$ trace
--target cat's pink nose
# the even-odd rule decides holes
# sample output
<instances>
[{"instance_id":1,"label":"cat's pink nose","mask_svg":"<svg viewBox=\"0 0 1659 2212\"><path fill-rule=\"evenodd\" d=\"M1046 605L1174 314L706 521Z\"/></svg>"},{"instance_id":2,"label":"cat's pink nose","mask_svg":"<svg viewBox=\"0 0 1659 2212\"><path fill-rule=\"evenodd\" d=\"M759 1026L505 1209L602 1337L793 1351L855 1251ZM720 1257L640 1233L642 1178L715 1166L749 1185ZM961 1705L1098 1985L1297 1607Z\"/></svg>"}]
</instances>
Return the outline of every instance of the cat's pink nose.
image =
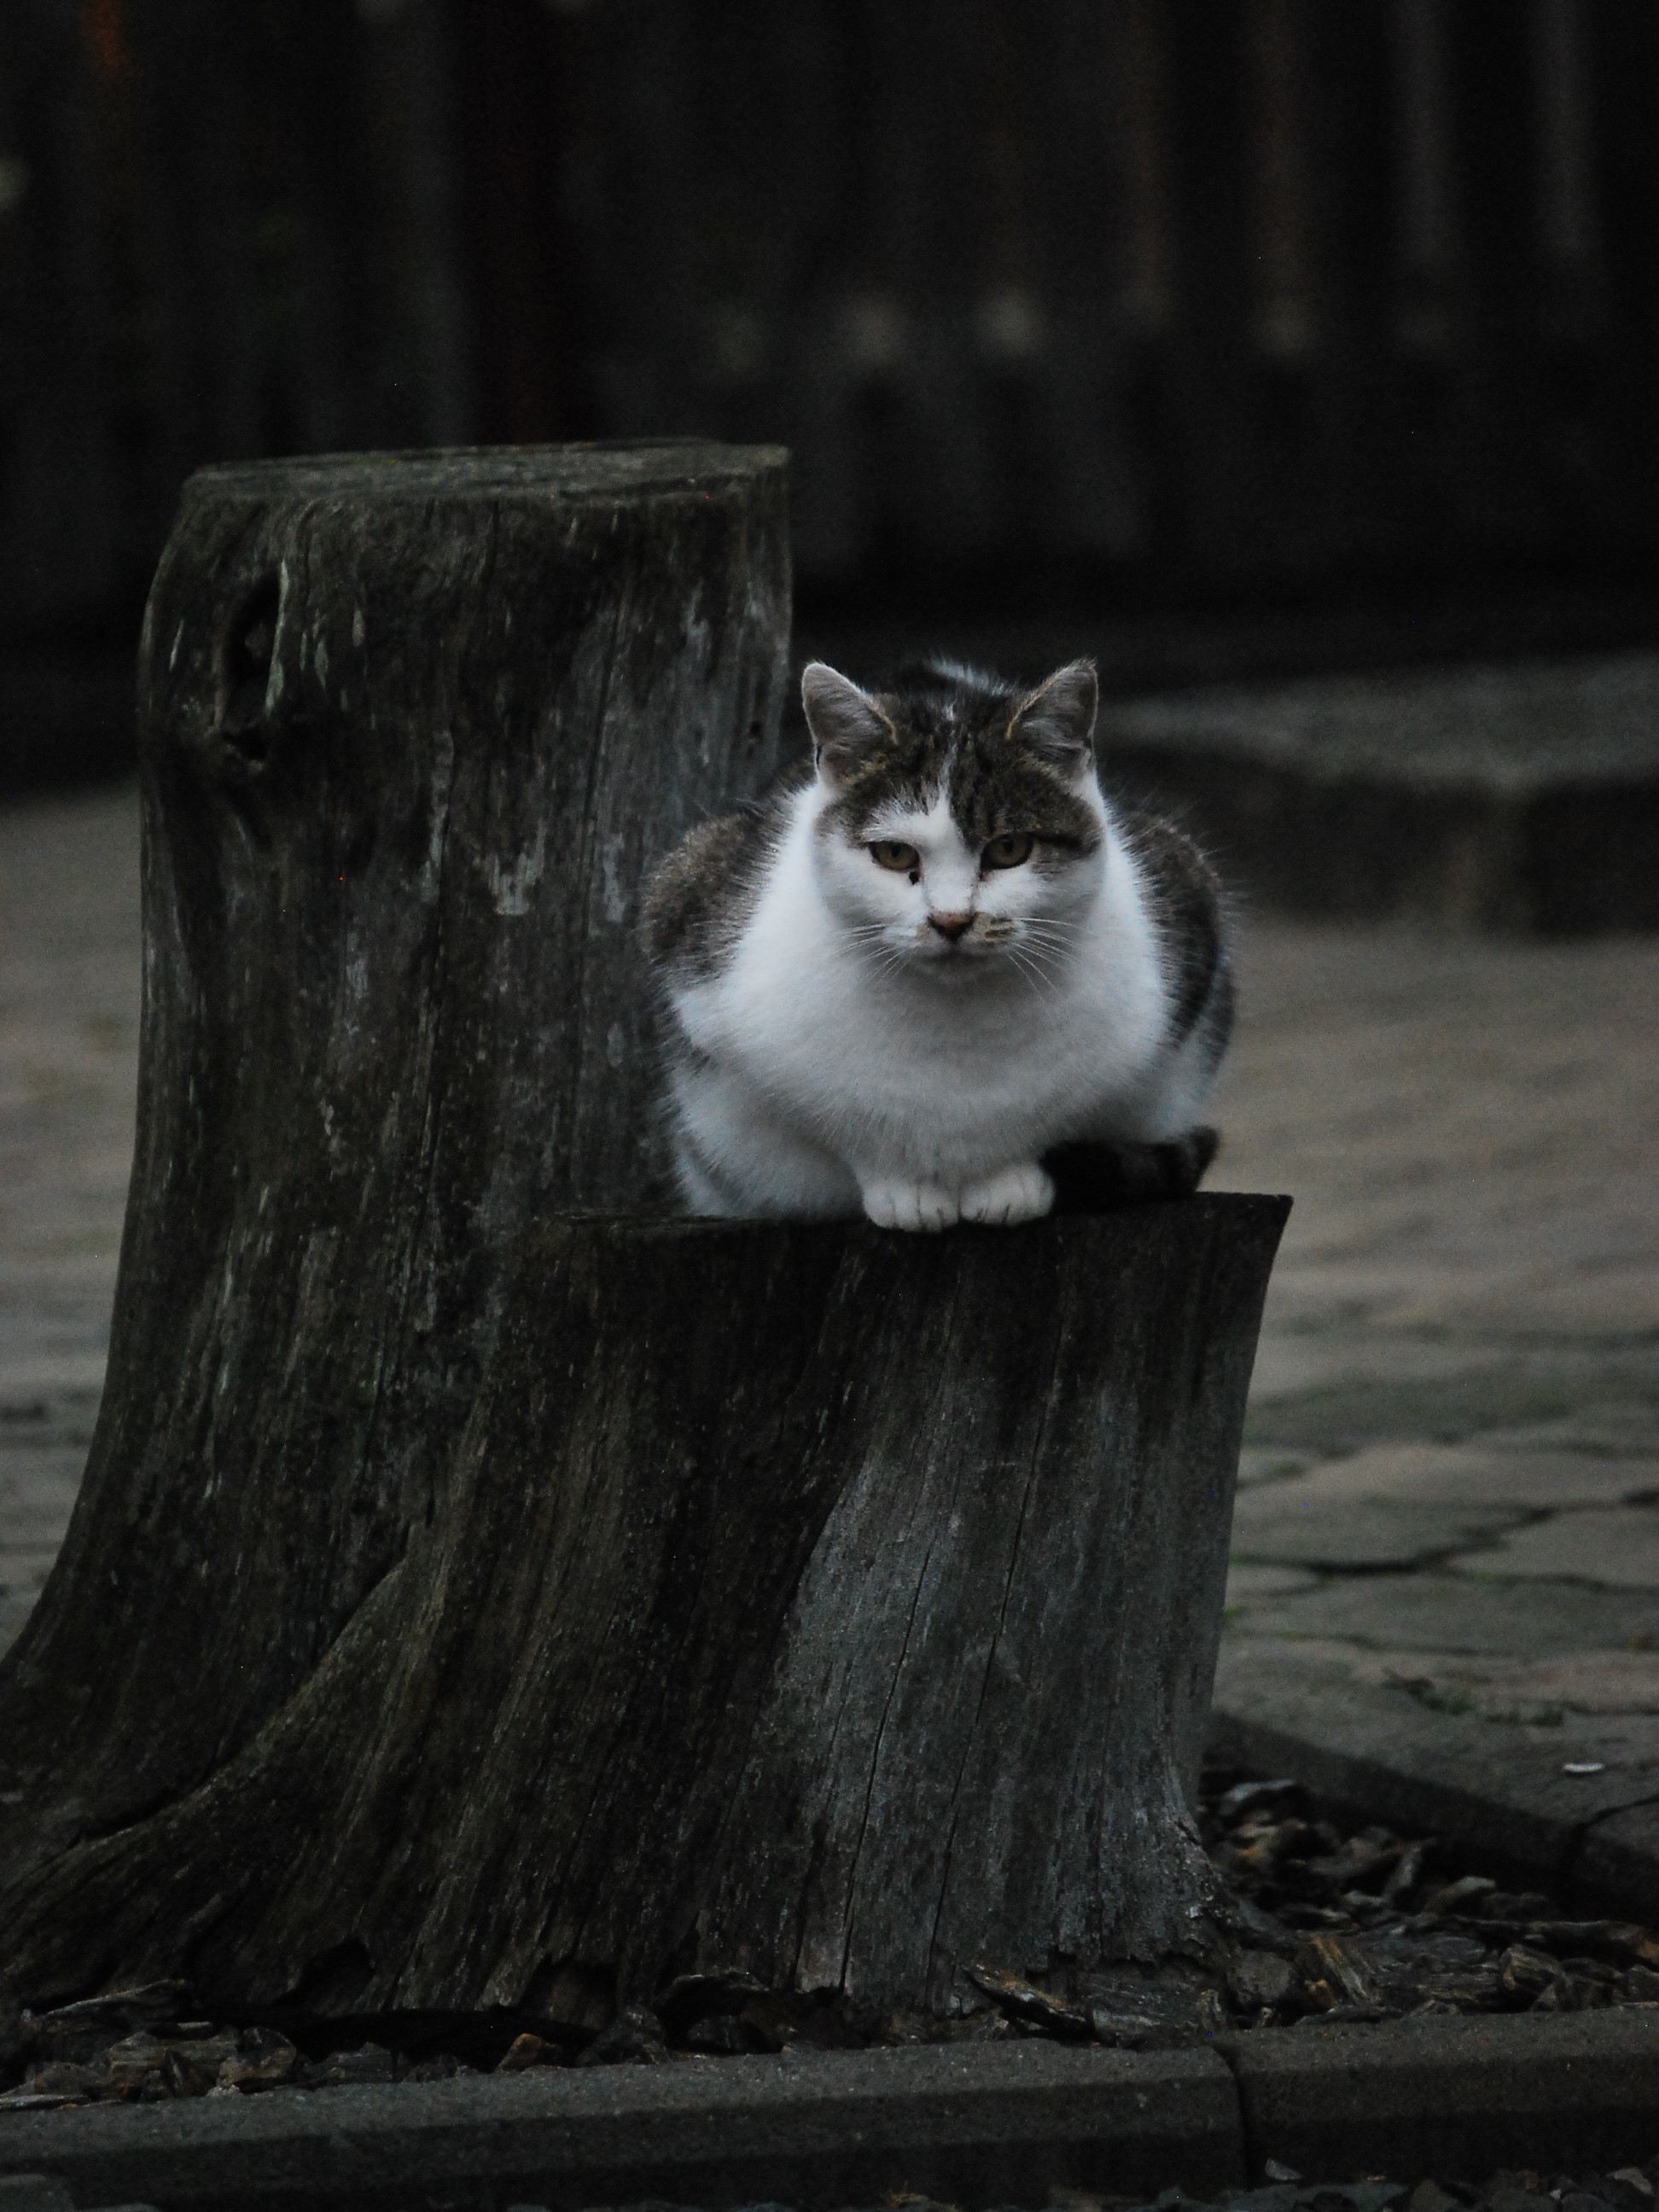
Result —
<instances>
[{"instance_id":1,"label":"cat's pink nose","mask_svg":"<svg viewBox=\"0 0 1659 2212\"><path fill-rule=\"evenodd\" d=\"M948 939L954 941L961 937L971 926L973 916L970 912L953 912L946 913L933 912L928 916L930 926Z\"/></svg>"}]
</instances>

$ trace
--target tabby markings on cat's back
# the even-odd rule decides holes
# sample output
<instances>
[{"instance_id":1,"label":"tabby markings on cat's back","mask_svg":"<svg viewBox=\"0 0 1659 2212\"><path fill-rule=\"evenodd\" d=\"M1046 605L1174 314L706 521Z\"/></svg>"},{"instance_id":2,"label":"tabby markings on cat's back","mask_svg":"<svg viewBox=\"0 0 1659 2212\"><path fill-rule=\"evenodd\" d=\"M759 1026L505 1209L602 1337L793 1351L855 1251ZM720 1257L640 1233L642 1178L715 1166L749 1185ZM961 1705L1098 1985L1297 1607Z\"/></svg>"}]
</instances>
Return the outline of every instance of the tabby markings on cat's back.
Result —
<instances>
[{"instance_id":1,"label":"tabby markings on cat's back","mask_svg":"<svg viewBox=\"0 0 1659 2212\"><path fill-rule=\"evenodd\" d=\"M659 868L647 893L646 932L666 1016L668 1102L681 1197L697 1214L833 1218L863 1212L884 1226L938 1230L961 1220L1011 1225L1047 1212L1054 1195L1044 1155L1080 1143L1170 1146L1192 1130L1228 1039L1232 986L1218 887L1197 846L1169 823L1118 821L1101 790L1092 744L1097 691L1092 666L1079 660L1030 691L947 663L927 663L872 691L818 662L804 672L803 700L815 752L810 769L763 803L696 830Z\"/></svg>"}]
</instances>

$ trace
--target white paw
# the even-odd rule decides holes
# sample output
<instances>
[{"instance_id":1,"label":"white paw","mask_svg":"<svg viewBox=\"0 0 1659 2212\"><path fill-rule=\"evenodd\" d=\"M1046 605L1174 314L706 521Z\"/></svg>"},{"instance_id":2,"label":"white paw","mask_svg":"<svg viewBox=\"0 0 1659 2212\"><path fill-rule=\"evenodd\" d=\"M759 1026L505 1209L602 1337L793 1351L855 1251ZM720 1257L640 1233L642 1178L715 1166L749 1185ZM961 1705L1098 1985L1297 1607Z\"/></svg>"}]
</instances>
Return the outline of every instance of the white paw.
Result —
<instances>
[{"instance_id":1,"label":"white paw","mask_svg":"<svg viewBox=\"0 0 1659 2212\"><path fill-rule=\"evenodd\" d=\"M956 1224L960 1215L955 1194L936 1184L888 1179L864 1184L861 1195L866 1215L878 1226L911 1231L938 1232Z\"/></svg>"},{"instance_id":2,"label":"white paw","mask_svg":"<svg viewBox=\"0 0 1659 2212\"><path fill-rule=\"evenodd\" d=\"M1054 1184L1046 1171L1035 1163L1012 1164L984 1181L967 1187L960 1194L959 1206L961 1219L991 1225L1011 1226L1048 1214L1054 1200Z\"/></svg>"}]
</instances>

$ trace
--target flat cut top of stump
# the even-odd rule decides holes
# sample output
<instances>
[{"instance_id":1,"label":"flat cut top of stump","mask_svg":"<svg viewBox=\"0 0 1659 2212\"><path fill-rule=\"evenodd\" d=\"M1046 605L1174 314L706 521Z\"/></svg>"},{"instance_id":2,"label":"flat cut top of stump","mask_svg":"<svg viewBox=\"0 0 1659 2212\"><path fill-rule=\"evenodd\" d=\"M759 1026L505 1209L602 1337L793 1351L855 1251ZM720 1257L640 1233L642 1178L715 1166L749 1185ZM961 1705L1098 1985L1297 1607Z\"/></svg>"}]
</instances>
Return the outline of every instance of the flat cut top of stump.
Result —
<instances>
[{"instance_id":1,"label":"flat cut top of stump","mask_svg":"<svg viewBox=\"0 0 1659 2212\"><path fill-rule=\"evenodd\" d=\"M788 450L780 447L726 444L712 441L665 439L662 441L342 453L213 465L197 471L190 483L200 493L270 496L289 493L350 495L382 502L463 495L556 494L562 498L603 500L727 484L787 470Z\"/></svg>"},{"instance_id":2,"label":"flat cut top of stump","mask_svg":"<svg viewBox=\"0 0 1659 2212\"><path fill-rule=\"evenodd\" d=\"M1361 781L1423 790L1474 790L1519 799L1564 786L1659 783L1659 653L1634 653L1583 661L1530 661L1387 676L1311 679L1274 688L1219 688L1106 707L1101 715L1106 758L1121 750L1219 756L1285 771L1313 782Z\"/></svg>"}]
</instances>

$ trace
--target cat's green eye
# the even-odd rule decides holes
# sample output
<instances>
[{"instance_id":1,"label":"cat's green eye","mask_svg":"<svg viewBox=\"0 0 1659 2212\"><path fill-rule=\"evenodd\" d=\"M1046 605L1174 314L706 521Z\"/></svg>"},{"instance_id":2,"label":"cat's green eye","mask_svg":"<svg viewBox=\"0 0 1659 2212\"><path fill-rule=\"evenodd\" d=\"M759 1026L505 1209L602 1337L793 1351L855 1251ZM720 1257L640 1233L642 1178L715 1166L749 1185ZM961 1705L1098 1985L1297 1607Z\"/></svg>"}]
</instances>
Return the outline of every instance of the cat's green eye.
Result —
<instances>
[{"instance_id":1,"label":"cat's green eye","mask_svg":"<svg viewBox=\"0 0 1659 2212\"><path fill-rule=\"evenodd\" d=\"M916 848L911 845L899 841L884 840L872 842L868 848L872 857L880 866L896 872L910 872L920 867L920 855Z\"/></svg>"},{"instance_id":2,"label":"cat's green eye","mask_svg":"<svg viewBox=\"0 0 1659 2212\"><path fill-rule=\"evenodd\" d=\"M1036 840L1031 833L1004 833L988 842L981 854L983 869L1006 869L1020 866L1029 859L1034 848Z\"/></svg>"}]
</instances>

